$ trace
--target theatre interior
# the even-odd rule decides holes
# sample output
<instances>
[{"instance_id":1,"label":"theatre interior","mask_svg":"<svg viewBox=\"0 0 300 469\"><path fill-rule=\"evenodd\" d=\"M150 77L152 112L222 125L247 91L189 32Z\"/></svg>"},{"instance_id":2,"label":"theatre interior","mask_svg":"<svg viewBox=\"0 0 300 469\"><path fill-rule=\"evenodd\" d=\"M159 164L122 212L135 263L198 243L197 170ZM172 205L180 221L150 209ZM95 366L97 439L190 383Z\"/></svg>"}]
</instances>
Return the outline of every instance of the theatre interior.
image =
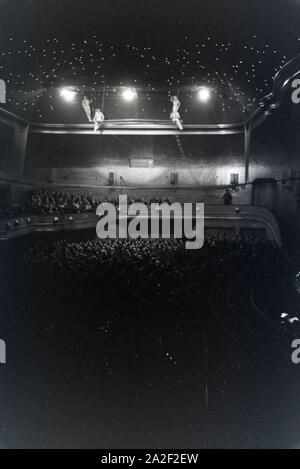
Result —
<instances>
[{"instance_id":1,"label":"theatre interior","mask_svg":"<svg viewBox=\"0 0 300 469\"><path fill-rule=\"evenodd\" d=\"M64 36L39 29L37 34L14 36L9 24L0 47L0 335L6 345L6 359L0 366L0 448L298 448L300 443L300 369L292 356L300 331L300 65L299 44L295 38L294 48L281 41L281 48L254 33L244 40L226 32L220 38L194 28L191 34L180 32L166 39L160 22L155 40L140 31L120 42L95 30ZM204 243L200 249L186 250L184 237L176 237L172 216L169 237L144 236L100 239L96 233L99 204L111 204L117 209L120 195L127 195L128 203L159 204L204 204ZM29 18L16 16L17 26ZM33 2L25 2L28 16Z\"/></svg>"}]
</instances>

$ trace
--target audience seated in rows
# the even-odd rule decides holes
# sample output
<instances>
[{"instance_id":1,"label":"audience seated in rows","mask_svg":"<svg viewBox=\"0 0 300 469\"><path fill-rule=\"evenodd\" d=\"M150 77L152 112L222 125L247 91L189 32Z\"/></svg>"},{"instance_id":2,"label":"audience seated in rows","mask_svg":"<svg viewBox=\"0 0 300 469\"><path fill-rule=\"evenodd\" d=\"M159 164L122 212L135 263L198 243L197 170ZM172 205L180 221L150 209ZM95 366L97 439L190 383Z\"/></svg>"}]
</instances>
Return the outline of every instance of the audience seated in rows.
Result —
<instances>
[{"instance_id":1,"label":"audience seated in rows","mask_svg":"<svg viewBox=\"0 0 300 469\"><path fill-rule=\"evenodd\" d=\"M18 205L8 206L4 204L0 205L0 219L6 219L14 217L37 215L71 214L91 212L95 211L98 205L102 202L108 202L118 205L118 199L116 198L111 199L90 193L80 193L61 191L63 192L52 192L40 188L36 188L27 193L24 201ZM129 203L136 202L151 203L156 202L161 203L170 201L157 198L152 198L148 199L138 198L133 199L129 197L128 201Z\"/></svg>"}]
</instances>

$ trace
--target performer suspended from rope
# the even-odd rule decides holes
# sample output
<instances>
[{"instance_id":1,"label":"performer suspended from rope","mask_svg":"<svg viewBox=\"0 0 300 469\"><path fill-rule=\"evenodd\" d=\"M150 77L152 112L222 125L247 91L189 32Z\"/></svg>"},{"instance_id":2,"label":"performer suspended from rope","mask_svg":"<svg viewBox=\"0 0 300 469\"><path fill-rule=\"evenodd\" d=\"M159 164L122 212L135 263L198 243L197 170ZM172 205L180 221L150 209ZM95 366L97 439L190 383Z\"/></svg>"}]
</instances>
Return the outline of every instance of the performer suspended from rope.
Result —
<instances>
[{"instance_id":1,"label":"performer suspended from rope","mask_svg":"<svg viewBox=\"0 0 300 469\"><path fill-rule=\"evenodd\" d=\"M95 111L94 120L94 131L96 132L100 129L105 117L101 110L98 107Z\"/></svg>"},{"instance_id":2,"label":"performer suspended from rope","mask_svg":"<svg viewBox=\"0 0 300 469\"><path fill-rule=\"evenodd\" d=\"M183 130L183 127L180 118L179 109L181 104L177 96L175 95L173 96L172 96L170 100L173 104L173 107L172 112L170 115L171 120L175 123L180 130Z\"/></svg>"},{"instance_id":3,"label":"performer suspended from rope","mask_svg":"<svg viewBox=\"0 0 300 469\"><path fill-rule=\"evenodd\" d=\"M91 114L91 109L90 105L93 101L94 100L89 100L87 96L84 96L83 100L82 101L82 106L86 114L89 121L90 122L92 121Z\"/></svg>"}]
</instances>

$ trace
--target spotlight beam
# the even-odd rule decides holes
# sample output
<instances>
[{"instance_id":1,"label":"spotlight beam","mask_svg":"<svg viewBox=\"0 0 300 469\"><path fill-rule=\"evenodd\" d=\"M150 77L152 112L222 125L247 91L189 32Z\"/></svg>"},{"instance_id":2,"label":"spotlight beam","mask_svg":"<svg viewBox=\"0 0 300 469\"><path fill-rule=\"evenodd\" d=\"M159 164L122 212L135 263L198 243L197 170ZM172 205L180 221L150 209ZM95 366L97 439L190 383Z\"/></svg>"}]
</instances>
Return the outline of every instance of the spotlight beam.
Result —
<instances>
[{"instance_id":1,"label":"spotlight beam","mask_svg":"<svg viewBox=\"0 0 300 469\"><path fill-rule=\"evenodd\" d=\"M60 96L64 98L66 102L73 103L75 98L77 94L75 91L69 88L62 88L60 91Z\"/></svg>"},{"instance_id":2,"label":"spotlight beam","mask_svg":"<svg viewBox=\"0 0 300 469\"><path fill-rule=\"evenodd\" d=\"M205 87L200 87L198 91L198 99L202 102L208 102L210 100L211 96L211 90L209 88Z\"/></svg>"},{"instance_id":3,"label":"spotlight beam","mask_svg":"<svg viewBox=\"0 0 300 469\"><path fill-rule=\"evenodd\" d=\"M135 89L136 88L127 88L123 91L122 95L125 100L129 102L130 102L137 98L137 93Z\"/></svg>"}]
</instances>

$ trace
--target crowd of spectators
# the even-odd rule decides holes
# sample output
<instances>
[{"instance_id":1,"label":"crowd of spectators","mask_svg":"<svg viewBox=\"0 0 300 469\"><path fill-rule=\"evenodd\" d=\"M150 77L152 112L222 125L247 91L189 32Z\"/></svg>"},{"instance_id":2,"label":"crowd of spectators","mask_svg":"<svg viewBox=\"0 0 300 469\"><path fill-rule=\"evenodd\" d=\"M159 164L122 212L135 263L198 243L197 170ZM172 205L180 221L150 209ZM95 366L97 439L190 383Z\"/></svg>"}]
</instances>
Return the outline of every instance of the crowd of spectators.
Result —
<instances>
[{"instance_id":1,"label":"crowd of spectators","mask_svg":"<svg viewBox=\"0 0 300 469\"><path fill-rule=\"evenodd\" d=\"M171 303L181 310L183 303L191 301L194 307L207 302L223 302L230 284L235 289L245 281L248 292L252 285L265 282L269 285L277 281L282 284L282 278L288 278L292 271L292 265L282 250L267 240L244 239L237 237L228 238L223 235L206 239L203 248L197 251L189 251L185 249L184 240L172 239L146 240L142 239L89 240L72 242L65 239L54 242L46 242L34 244L25 241L16 244L11 251L5 250L1 265L12 266L14 282L18 276L29 287L29 292L36 283L36 291L43 291L43 300L53 301L58 292L63 292L63 298L58 298L58 304L76 298L75 304L87 304L91 298L101 298L102 305L107 301L116 302L120 305L136 304L143 305L149 301L149 311L155 310L155 299L159 298L160 304L159 309L163 309Z\"/></svg>"},{"instance_id":2,"label":"crowd of spectators","mask_svg":"<svg viewBox=\"0 0 300 469\"><path fill-rule=\"evenodd\" d=\"M109 202L118 205L118 198L109 198L105 196L101 196L91 193L79 193L62 191L58 192L48 191L41 188L36 188L27 192L23 201L14 205L0 204L0 219L6 219L14 217L37 215L76 214L80 213L95 212L98 205L102 202ZM127 202L141 202L149 204L156 202L160 203L164 201L169 202L168 200L163 200L159 198L149 198L145 199L139 198L134 199L129 197Z\"/></svg>"},{"instance_id":3,"label":"crowd of spectators","mask_svg":"<svg viewBox=\"0 0 300 469\"><path fill-rule=\"evenodd\" d=\"M243 298L242 284L244 280L248 293L251 286L266 282L266 289L276 281L283 286L282 279L290 278L291 264L280 249L268 240L220 236L207 238L203 248L195 252L191 252L185 249L184 240L170 239L147 240L143 239L107 240L92 239L88 241L71 242L65 239L55 242L34 243L31 239L17 242L12 249L1 253L1 264L12 269L13 284L19 277L22 287L26 285L25 292L30 292L34 284L38 292L48 292L40 300L54 302L57 294L61 292L64 298L57 298L57 305L63 304L66 298L76 298L74 308L100 296L102 304L108 301L107 306L110 310L109 302L117 302L116 308L119 309L121 304L138 304L143 307L148 301L148 311L165 310L171 304L180 311L185 310L188 303L193 310L200 302L205 311L211 303L219 304L224 308L224 299L230 287L234 290L241 286L240 297ZM50 192L38 188L28 192L23 204L17 208L20 212L13 212L14 216L25 216L49 214L55 215L95 211L99 203L104 202L118 203L118 199L110 199L93 194L65 192ZM162 202L162 199L148 199L147 203ZM147 202L143 199L130 199L129 202ZM2 212L2 216L7 216L7 212ZM154 303L159 298L159 305Z\"/></svg>"},{"instance_id":4,"label":"crowd of spectators","mask_svg":"<svg viewBox=\"0 0 300 469\"><path fill-rule=\"evenodd\" d=\"M194 416L197 408L200 417L207 415L206 392L209 382L209 402L217 416L213 431L214 437L223 440L224 428L219 429L219 417L237 416L232 427L240 432L241 401L235 397L242 395L243 413L247 415L250 400L253 396L253 376L257 377L260 399L264 388L264 410L269 401L271 371L265 378L266 363L279 369L277 377L286 376L286 363L290 364L290 337L281 329L280 318L282 313L297 315L298 300L292 305L286 300L292 298L286 287L293 268L282 250L268 241L219 236L207 239L201 250L187 251L182 240L171 239L149 240L142 239L106 240L93 239L71 241L70 237L47 239L43 237L19 238L0 245L0 304L5 323L9 323L11 359L19 360L16 376L22 393L24 385L32 391L27 395L47 395L41 400L42 412L49 407L48 421L57 405L57 395L61 396L62 405L55 415L55 422L68 411L73 416L75 403L97 428L97 441L105 422L115 421L116 428L134 414L138 422L138 433L154 411L173 419L175 411L178 424L176 433L185 414ZM275 376L271 384L277 390L278 380ZM253 308L253 301L259 305L261 314ZM52 394L54 405L47 405ZM280 390L280 403L284 393ZM87 431L84 423L83 435Z\"/></svg>"}]
</instances>

